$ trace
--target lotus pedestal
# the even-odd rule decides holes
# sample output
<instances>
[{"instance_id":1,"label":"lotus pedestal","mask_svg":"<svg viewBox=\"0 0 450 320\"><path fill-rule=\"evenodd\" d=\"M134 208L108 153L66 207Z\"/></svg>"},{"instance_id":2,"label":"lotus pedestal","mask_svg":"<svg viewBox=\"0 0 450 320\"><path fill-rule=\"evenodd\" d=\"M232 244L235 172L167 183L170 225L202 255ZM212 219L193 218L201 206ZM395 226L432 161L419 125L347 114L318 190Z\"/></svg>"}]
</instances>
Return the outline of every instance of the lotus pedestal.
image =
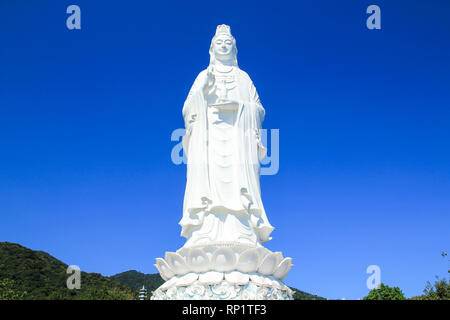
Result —
<instances>
[{"instance_id":1,"label":"lotus pedestal","mask_svg":"<svg viewBox=\"0 0 450 320\"><path fill-rule=\"evenodd\" d=\"M246 300L256 299L261 300L292 300L292 290L282 282L292 266L292 259L283 257L281 252L273 252L261 246L255 247L229 243L187 248L183 247L176 252L167 252L164 259L160 258L156 259L156 266L161 276L166 282L153 292L151 300L186 300L190 299L213 300L227 300L231 299Z\"/></svg>"}]
</instances>

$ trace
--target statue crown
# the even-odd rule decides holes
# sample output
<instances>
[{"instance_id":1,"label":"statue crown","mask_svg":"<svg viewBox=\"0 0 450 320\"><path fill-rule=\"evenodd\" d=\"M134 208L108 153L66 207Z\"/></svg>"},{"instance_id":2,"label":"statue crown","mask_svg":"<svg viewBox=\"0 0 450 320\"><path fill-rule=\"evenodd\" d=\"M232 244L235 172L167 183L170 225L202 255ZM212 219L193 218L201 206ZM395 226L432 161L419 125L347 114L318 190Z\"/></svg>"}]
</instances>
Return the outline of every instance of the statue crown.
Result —
<instances>
[{"instance_id":1,"label":"statue crown","mask_svg":"<svg viewBox=\"0 0 450 320\"><path fill-rule=\"evenodd\" d=\"M231 33L230 26L223 24L222 25L218 25L217 27L215 36L217 36L221 34L225 34L230 36L232 37Z\"/></svg>"}]
</instances>

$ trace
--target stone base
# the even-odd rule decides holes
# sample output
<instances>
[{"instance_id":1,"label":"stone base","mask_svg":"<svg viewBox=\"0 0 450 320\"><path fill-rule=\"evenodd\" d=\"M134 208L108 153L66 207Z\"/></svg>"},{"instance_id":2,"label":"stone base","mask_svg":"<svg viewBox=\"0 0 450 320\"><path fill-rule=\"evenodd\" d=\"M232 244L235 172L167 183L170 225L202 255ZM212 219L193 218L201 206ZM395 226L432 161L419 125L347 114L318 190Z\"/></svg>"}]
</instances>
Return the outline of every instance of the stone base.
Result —
<instances>
[{"instance_id":1,"label":"stone base","mask_svg":"<svg viewBox=\"0 0 450 320\"><path fill-rule=\"evenodd\" d=\"M167 281L155 291L150 299L153 300L292 300L292 290L285 285L279 280L269 276L265 276L257 274L243 275L243 277L249 279L245 282L237 283L235 279L242 279L242 276L232 273L221 273L212 271L208 273L198 274L191 273L180 277L174 277ZM215 278L215 283L210 283ZM220 274L222 274L222 281L220 278Z\"/></svg>"},{"instance_id":2,"label":"stone base","mask_svg":"<svg viewBox=\"0 0 450 320\"><path fill-rule=\"evenodd\" d=\"M174 252L166 252L165 259L157 258L155 265L161 276L166 282L155 291L151 299L162 299L166 300L175 299L199 299L206 300L229 299L267 299L288 300L292 299L292 291L282 282L292 266L292 259L283 257L282 252L273 252L261 246L250 246L232 242L211 244L206 246L192 247L184 247Z\"/></svg>"}]
</instances>

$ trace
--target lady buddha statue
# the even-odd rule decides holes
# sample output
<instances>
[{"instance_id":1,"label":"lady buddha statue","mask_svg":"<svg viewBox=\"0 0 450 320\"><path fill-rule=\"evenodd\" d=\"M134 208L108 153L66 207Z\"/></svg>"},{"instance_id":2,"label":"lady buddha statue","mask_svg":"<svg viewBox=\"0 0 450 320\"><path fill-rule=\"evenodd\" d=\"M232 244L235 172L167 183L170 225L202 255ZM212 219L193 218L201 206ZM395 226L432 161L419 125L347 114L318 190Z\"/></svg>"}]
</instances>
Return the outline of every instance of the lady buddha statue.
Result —
<instances>
[{"instance_id":1,"label":"lady buddha statue","mask_svg":"<svg viewBox=\"0 0 450 320\"><path fill-rule=\"evenodd\" d=\"M260 141L260 131L265 112L252 81L248 75L238 67L236 42L227 25L219 25L210 45L210 63L207 69L199 73L184 104L182 113L185 121L186 133L183 139L183 147L188 160L187 167L187 180L183 208L183 217L179 223L182 228L181 235L187 238L184 248L209 245L242 245L260 247L262 243L271 239L270 234L274 229L268 221L261 198L260 185L260 160L265 156L266 150Z\"/></svg>"}]
</instances>

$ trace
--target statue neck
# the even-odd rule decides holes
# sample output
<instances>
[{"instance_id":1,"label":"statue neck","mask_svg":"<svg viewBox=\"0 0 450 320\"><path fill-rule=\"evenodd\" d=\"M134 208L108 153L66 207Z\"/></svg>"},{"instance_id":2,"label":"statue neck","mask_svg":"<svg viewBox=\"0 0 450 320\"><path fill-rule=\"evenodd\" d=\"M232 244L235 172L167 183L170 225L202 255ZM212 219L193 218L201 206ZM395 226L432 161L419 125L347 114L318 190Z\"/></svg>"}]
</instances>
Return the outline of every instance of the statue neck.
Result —
<instances>
[{"instance_id":1,"label":"statue neck","mask_svg":"<svg viewBox=\"0 0 450 320\"><path fill-rule=\"evenodd\" d=\"M215 62L215 66L219 68L220 69L230 69L228 68L233 67L233 60L231 59L226 60L222 60L216 59Z\"/></svg>"},{"instance_id":2,"label":"statue neck","mask_svg":"<svg viewBox=\"0 0 450 320\"><path fill-rule=\"evenodd\" d=\"M230 72L233 68L233 62L230 58L230 60L226 60L224 61L216 59L215 63L214 64L215 69L220 72Z\"/></svg>"}]
</instances>

